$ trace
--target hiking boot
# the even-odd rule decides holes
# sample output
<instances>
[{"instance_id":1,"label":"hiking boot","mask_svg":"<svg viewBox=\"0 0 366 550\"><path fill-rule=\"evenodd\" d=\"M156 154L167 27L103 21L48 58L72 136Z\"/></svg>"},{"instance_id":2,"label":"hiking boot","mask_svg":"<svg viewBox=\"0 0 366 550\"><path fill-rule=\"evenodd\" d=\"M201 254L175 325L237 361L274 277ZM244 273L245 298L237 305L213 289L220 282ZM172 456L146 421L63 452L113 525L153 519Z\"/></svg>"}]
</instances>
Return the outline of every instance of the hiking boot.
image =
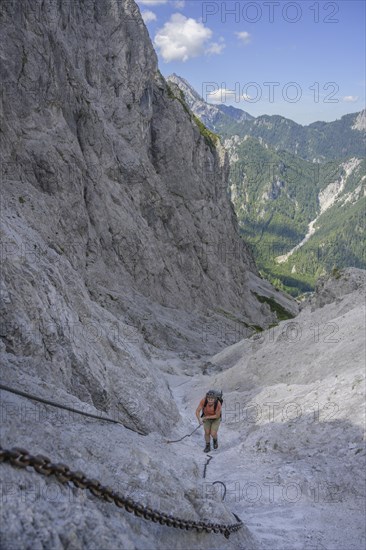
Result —
<instances>
[{"instance_id":1,"label":"hiking boot","mask_svg":"<svg viewBox=\"0 0 366 550\"><path fill-rule=\"evenodd\" d=\"M218 441L217 439L213 439L213 448L216 449L218 448Z\"/></svg>"},{"instance_id":2,"label":"hiking boot","mask_svg":"<svg viewBox=\"0 0 366 550\"><path fill-rule=\"evenodd\" d=\"M211 443L206 443L206 446L204 450L205 453L210 452L211 449L210 444Z\"/></svg>"}]
</instances>

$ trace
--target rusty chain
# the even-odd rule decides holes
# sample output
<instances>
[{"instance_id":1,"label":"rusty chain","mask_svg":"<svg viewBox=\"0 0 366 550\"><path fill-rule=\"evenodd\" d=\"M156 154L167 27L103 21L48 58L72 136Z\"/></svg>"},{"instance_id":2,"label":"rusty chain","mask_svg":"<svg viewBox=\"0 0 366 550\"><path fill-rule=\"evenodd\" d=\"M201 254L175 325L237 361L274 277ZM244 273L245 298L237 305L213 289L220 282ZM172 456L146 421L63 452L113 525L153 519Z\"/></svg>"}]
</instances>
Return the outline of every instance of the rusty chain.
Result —
<instances>
[{"instance_id":1,"label":"rusty chain","mask_svg":"<svg viewBox=\"0 0 366 550\"><path fill-rule=\"evenodd\" d=\"M27 450L20 448L4 449L0 446L0 462L8 462L13 466L24 468L28 466L32 467L37 472L46 476L54 475L62 484L70 482L80 489L89 489L93 495L108 502L113 502L116 506L145 519L171 527L188 530L195 530L200 533L204 532L211 533L221 533L228 539L230 534L239 530L243 525L240 519L236 516L239 522L232 524L221 524L181 519L140 504L129 498L121 495L116 492L110 487L103 486L98 480L89 478L81 471L71 471L67 465L60 463L52 463L50 459L42 455L33 456Z\"/></svg>"}]
</instances>

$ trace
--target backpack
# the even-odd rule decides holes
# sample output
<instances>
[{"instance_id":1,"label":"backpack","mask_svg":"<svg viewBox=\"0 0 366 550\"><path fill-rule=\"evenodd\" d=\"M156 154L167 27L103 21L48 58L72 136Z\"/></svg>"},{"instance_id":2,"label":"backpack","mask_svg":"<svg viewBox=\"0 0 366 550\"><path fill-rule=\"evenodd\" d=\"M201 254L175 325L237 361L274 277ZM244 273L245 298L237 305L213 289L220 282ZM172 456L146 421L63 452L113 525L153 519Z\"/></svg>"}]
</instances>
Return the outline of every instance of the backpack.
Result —
<instances>
[{"instance_id":1,"label":"backpack","mask_svg":"<svg viewBox=\"0 0 366 550\"><path fill-rule=\"evenodd\" d=\"M215 390L211 390L209 391L215 394L215 399L214 412L216 413L217 406L218 402L220 402L222 406L223 402L223 393L221 389L221 391ZM202 409L201 416L202 418L204 415L204 409L206 406L208 402L207 397L207 395L206 395L204 404ZM220 414L220 419L222 416L222 411Z\"/></svg>"}]
</instances>

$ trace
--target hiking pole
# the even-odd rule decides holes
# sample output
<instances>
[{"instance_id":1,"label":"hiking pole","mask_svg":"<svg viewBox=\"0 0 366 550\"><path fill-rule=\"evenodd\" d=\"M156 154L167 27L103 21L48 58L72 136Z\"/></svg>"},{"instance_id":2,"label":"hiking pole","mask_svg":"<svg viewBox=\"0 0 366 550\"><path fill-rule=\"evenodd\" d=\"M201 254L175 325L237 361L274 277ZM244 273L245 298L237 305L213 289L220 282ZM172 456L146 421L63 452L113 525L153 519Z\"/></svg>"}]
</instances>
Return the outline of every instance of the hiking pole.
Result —
<instances>
[{"instance_id":1,"label":"hiking pole","mask_svg":"<svg viewBox=\"0 0 366 550\"><path fill-rule=\"evenodd\" d=\"M182 440L187 437L189 437L200 428L201 424L199 424L191 433L186 435L179 439L175 440L169 440L165 442L168 443L178 442Z\"/></svg>"}]
</instances>

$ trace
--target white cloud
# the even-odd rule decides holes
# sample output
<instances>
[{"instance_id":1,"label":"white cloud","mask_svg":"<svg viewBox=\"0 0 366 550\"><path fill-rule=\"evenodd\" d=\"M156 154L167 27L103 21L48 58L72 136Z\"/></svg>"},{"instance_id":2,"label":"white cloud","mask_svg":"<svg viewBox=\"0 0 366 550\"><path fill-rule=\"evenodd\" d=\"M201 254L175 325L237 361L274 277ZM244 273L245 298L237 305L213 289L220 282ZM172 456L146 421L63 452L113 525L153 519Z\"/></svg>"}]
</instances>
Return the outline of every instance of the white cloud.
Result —
<instances>
[{"instance_id":1,"label":"white cloud","mask_svg":"<svg viewBox=\"0 0 366 550\"><path fill-rule=\"evenodd\" d=\"M246 44L250 43L251 39L251 36L249 32L243 31L241 32L237 32L235 33L239 40L244 44Z\"/></svg>"},{"instance_id":2,"label":"white cloud","mask_svg":"<svg viewBox=\"0 0 366 550\"><path fill-rule=\"evenodd\" d=\"M157 17L155 13L150 10L146 10L141 13L143 19L145 23L158 20L157 19Z\"/></svg>"},{"instance_id":3,"label":"white cloud","mask_svg":"<svg viewBox=\"0 0 366 550\"><path fill-rule=\"evenodd\" d=\"M181 14L175 12L171 18L157 33L154 41L155 45L159 50L165 62L180 60L184 62L191 58L196 57L204 53L205 44L212 37L212 31L201 23L191 18L188 18Z\"/></svg>"},{"instance_id":4,"label":"white cloud","mask_svg":"<svg viewBox=\"0 0 366 550\"><path fill-rule=\"evenodd\" d=\"M139 4L151 6L155 5L159 5L167 3L168 0L137 0Z\"/></svg>"},{"instance_id":5,"label":"white cloud","mask_svg":"<svg viewBox=\"0 0 366 550\"><path fill-rule=\"evenodd\" d=\"M348 102L352 103L357 102L357 100L360 98L357 96L344 96L343 99L344 102Z\"/></svg>"},{"instance_id":6,"label":"white cloud","mask_svg":"<svg viewBox=\"0 0 366 550\"><path fill-rule=\"evenodd\" d=\"M221 54L221 52L225 49L226 45L224 39L221 37L218 42L214 42L210 43L208 47L205 52L205 53L209 55L216 54Z\"/></svg>"},{"instance_id":7,"label":"white cloud","mask_svg":"<svg viewBox=\"0 0 366 550\"><path fill-rule=\"evenodd\" d=\"M206 96L206 100L215 103L228 103L233 102L238 103L242 101L251 101L252 97L247 94L240 94L240 89L232 90L225 88L219 88L211 92L208 92Z\"/></svg>"},{"instance_id":8,"label":"white cloud","mask_svg":"<svg viewBox=\"0 0 366 550\"><path fill-rule=\"evenodd\" d=\"M235 99L235 91L224 88L220 88L218 89L213 91L207 94L207 101L217 102L220 103L224 103L228 101L231 101Z\"/></svg>"},{"instance_id":9,"label":"white cloud","mask_svg":"<svg viewBox=\"0 0 366 550\"><path fill-rule=\"evenodd\" d=\"M174 5L175 8L178 9L183 9L185 6L185 0L175 0Z\"/></svg>"}]
</instances>

